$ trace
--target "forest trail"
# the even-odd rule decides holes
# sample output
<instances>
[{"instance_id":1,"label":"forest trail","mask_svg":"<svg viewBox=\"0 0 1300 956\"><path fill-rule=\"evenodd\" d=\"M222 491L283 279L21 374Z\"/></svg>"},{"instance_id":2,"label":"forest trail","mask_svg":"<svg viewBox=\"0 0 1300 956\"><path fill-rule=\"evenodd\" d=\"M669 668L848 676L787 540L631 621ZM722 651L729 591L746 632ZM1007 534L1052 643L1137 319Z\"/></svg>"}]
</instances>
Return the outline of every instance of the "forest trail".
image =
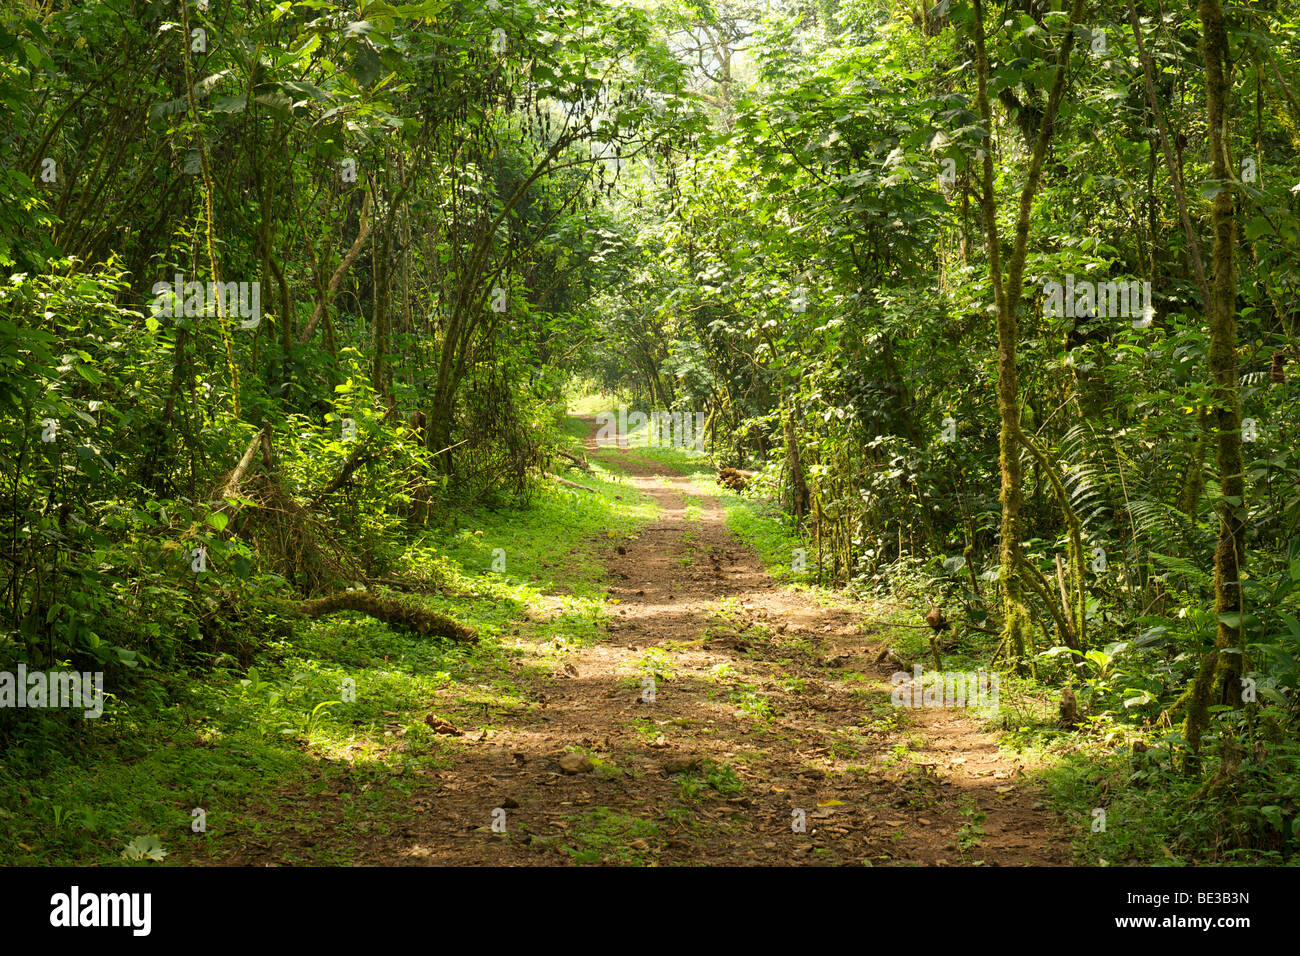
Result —
<instances>
[{"instance_id":1,"label":"forest trail","mask_svg":"<svg viewBox=\"0 0 1300 956\"><path fill-rule=\"evenodd\" d=\"M429 771L406 798L410 811L399 826L349 834L351 862L364 865L553 865L571 862L644 865L970 865L1068 864L1068 839L1025 774L1025 761L1001 751L973 716L951 710L901 710L890 705L890 664L876 664L884 636L858 624L861 612L783 588L766 575L757 556L730 534L720 502L662 466L620 449L603 454L662 508L658 520L609 554L608 576L613 612L602 642L568 649L549 682L534 686L539 706L504 717L497 729L465 733L461 754L450 769ZM338 793L310 797L312 826L285 834L297 847L246 844L223 862L260 865L284 862L286 849L309 857L343 838L330 825L340 819ZM592 769L563 773L559 760L573 747L590 756ZM803 810L806 832L794 832L795 810ZM650 673L655 673L653 701L643 700Z\"/></svg>"}]
</instances>

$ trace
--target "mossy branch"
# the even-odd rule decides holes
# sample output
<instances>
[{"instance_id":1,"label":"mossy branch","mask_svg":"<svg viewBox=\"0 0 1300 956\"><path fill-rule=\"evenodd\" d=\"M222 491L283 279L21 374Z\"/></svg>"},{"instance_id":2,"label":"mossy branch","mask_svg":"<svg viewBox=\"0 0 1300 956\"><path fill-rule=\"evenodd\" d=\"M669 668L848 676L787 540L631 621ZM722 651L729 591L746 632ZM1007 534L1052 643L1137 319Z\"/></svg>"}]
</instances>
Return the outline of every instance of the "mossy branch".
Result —
<instances>
[{"instance_id":1,"label":"mossy branch","mask_svg":"<svg viewBox=\"0 0 1300 956\"><path fill-rule=\"evenodd\" d=\"M1066 524L1069 537L1069 558L1071 567L1073 603L1072 619L1069 631L1076 637L1079 651L1086 651L1086 611L1083 585L1084 577L1081 523L1069 500L1060 470L1018 425L1013 429L1017 439L1035 460L1047 476L1056 497Z\"/></svg>"},{"instance_id":2,"label":"mossy branch","mask_svg":"<svg viewBox=\"0 0 1300 956\"><path fill-rule=\"evenodd\" d=\"M1016 557L1019 567L1027 573L1021 576L1020 580L1027 585L1039 598L1055 621L1058 632L1064 644L1073 647L1074 643L1073 634L1064 614L1052 597L1050 587L1041 572L1021 554L1017 553Z\"/></svg>"},{"instance_id":3,"label":"mossy branch","mask_svg":"<svg viewBox=\"0 0 1300 956\"><path fill-rule=\"evenodd\" d=\"M347 610L358 611L385 623L412 631L423 636L442 637L462 642L477 642L475 630L444 615L430 610L413 601L383 596L364 591L343 591L320 598L291 603L290 608L312 618Z\"/></svg>"}]
</instances>

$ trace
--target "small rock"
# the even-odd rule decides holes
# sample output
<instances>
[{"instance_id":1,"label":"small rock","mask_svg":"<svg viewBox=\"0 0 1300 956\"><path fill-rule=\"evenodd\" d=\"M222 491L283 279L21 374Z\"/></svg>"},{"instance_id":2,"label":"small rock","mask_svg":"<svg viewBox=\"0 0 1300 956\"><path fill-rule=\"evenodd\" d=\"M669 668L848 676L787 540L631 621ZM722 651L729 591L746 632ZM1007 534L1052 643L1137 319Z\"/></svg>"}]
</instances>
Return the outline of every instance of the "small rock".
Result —
<instances>
[{"instance_id":1,"label":"small rock","mask_svg":"<svg viewBox=\"0 0 1300 956\"><path fill-rule=\"evenodd\" d=\"M701 761L700 757L678 757L666 762L663 767L665 773L670 774L677 774L690 773L696 770L700 767Z\"/></svg>"},{"instance_id":2,"label":"small rock","mask_svg":"<svg viewBox=\"0 0 1300 956\"><path fill-rule=\"evenodd\" d=\"M512 798L508 797L500 802L499 807L506 809L516 809L520 806L518 802Z\"/></svg>"},{"instance_id":3,"label":"small rock","mask_svg":"<svg viewBox=\"0 0 1300 956\"><path fill-rule=\"evenodd\" d=\"M574 752L570 752L563 755L558 762L561 772L571 775L582 773L591 773L594 769L594 765L586 755Z\"/></svg>"}]
</instances>

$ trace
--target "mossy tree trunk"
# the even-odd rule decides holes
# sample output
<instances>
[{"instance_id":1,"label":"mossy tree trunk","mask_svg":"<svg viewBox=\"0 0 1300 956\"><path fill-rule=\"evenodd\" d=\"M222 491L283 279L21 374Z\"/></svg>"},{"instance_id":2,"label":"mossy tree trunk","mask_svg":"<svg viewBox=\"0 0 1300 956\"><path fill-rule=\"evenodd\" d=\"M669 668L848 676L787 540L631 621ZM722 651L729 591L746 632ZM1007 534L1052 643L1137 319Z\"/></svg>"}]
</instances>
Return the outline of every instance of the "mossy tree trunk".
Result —
<instances>
[{"instance_id":1,"label":"mossy tree trunk","mask_svg":"<svg viewBox=\"0 0 1300 956\"><path fill-rule=\"evenodd\" d=\"M1046 110L1035 141L1025 184L1021 192L1014 244L1003 275L1002 253L993 180L992 119L988 90L990 67L985 42L983 0L974 0L977 79L977 109L988 134L982 160L980 204L986 233L990 273L995 297L998 345L998 405L1001 424L999 439L1001 480L1000 571L1004 605L1004 639L1016 659L1017 671L1025 671L1026 630L1030 623L1024 597L1026 591L1021 544L1022 467L1018 394L1018 314L1033 200L1039 188L1043 164L1064 89L1066 69L1074 39L1074 27L1083 16L1083 0L1072 2L1069 23L1061 39L1057 54L1055 75Z\"/></svg>"},{"instance_id":2,"label":"mossy tree trunk","mask_svg":"<svg viewBox=\"0 0 1300 956\"><path fill-rule=\"evenodd\" d=\"M1209 300L1205 306L1209 333L1209 369L1221 494L1215 506L1220 520L1214 571L1216 607L1219 617L1214 648L1207 654L1196 676L1187 704L1185 734L1191 753L1189 764L1194 769L1201 741L1209 720L1209 707L1218 704L1237 706L1241 703L1240 680L1243 669L1240 573L1245 530L1244 477L1236 352L1235 274L1234 247L1236 239L1235 191L1229 184L1236 179L1229 153L1228 130L1228 99L1230 88L1228 39L1221 0L1198 0L1198 12L1203 28L1202 48L1206 77L1207 117L1212 155L1212 178L1223 186L1212 201L1214 235Z\"/></svg>"}]
</instances>

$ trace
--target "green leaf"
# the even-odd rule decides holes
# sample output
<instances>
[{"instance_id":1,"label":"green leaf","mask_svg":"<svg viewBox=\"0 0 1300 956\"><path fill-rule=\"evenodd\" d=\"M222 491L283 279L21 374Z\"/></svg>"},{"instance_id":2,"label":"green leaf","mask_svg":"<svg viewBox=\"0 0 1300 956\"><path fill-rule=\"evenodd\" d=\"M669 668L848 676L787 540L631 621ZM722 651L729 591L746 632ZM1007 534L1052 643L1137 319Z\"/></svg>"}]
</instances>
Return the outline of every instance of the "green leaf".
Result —
<instances>
[{"instance_id":1,"label":"green leaf","mask_svg":"<svg viewBox=\"0 0 1300 956\"><path fill-rule=\"evenodd\" d=\"M155 861L162 861L167 855L167 851L163 849L161 842L155 834L133 838L126 846L121 854L122 858L132 860L140 860L147 859Z\"/></svg>"},{"instance_id":2,"label":"green leaf","mask_svg":"<svg viewBox=\"0 0 1300 956\"><path fill-rule=\"evenodd\" d=\"M1275 234L1274 226L1267 219L1262 216L1256 216L1249 220L1246 224L1244 232L1245 238L1249 241L1255 241L1264 236Z\"/></svg>"},{"instance_id":3,"label":"green leaf","mask_svg":"<svg viewBox=\"0 0 1300 956\"><path fill-rule=\"evenodd\" d=\"M38 68L52 67L54 64L52 59L39 47L29 40L19 40L22 47L26 58L31 65Z\"/></svg>"},{"instance_id":4,"label":"green leaf","mask_svg":"<svg viewBox=\"0 0 1300 956\"><path fill-rule=\"evenodd\" d=\"M211 105L214 112L235 114L243 112L247 105L247 93L242 93L232 96L225 95L213 97Z\"/></svg>"},{"instance_id":5,"label":"green leaf","mask_svg":"<svg viewBox=\"0 0 1300 956\"><path fill-rule=\"evenodd\" d=\"M150 108L150 116L155 119L178 114L186 112L188 104L186 98L179 98L153 104Z\"/></svg>"},{"instance_id":6,"label":"green leaf","mask_svg":"<svg viewBox=\"0 0 1300 956\"><path fill-rule=\"evenodd\" d=\"M75 371L84 379L91 384L100 384L104 379L104 375L97 369L92 366L80 363L74 366Z\"/></svg>"}]
</instances>

